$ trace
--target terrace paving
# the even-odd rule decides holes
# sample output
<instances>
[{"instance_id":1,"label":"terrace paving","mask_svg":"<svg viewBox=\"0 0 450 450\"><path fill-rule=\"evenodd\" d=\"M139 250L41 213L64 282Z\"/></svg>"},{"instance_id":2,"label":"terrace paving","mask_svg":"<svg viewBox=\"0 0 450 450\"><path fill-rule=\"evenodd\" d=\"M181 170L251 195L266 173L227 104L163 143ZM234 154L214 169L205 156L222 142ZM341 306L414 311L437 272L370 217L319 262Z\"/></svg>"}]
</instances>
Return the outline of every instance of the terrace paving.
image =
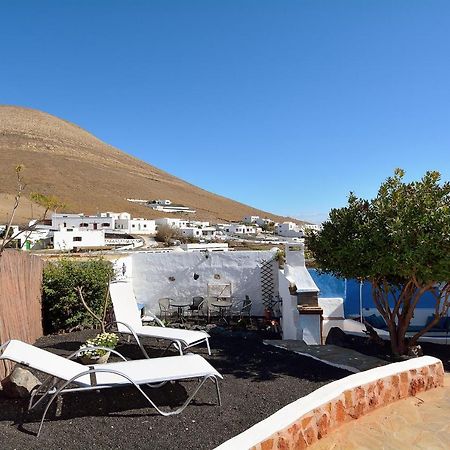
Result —
<instances>
[{"instance_id":1,"label":"terrace paving","mask_svg":"<svg viewBox=\"0 0 450 450\"><path fill-rule=\"evenodd\" d=\"M445 387L419 393L416 397L410 397L374 411L359 419L344 425L312 446L311 450L363 450L368 449L401 450L419 449L448 450L450 446L450 374L445 374Z\"/></svg>"},{"instance_id":2,"label":"terrace paving","mask_svg":"<svg viewBox=\"0 0 450 450\"><path fill-rule=\"evenodd\" d=\"M326 364L353 372L360 372L384 365L388 364L388 362L376 357L363 354L351 349L332 345L308 345L302 341L296 340L265 340L264 344L280 348L308 357L318 360Z\"/></svg>"}]
</instances>

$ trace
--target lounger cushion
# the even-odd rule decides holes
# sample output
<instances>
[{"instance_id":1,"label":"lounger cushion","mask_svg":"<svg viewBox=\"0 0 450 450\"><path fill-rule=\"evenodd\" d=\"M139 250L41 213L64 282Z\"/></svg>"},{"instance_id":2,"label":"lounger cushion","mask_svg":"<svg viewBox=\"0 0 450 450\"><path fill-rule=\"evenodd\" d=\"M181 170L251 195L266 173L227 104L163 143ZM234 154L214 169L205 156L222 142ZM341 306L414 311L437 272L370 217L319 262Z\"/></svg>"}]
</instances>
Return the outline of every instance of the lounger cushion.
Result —
<instances>
[{"instance_id":1,"label":"lounger cushion","mask_svg":"<svg viewBox=\"0 0 450 450\"><path fill-rule=\"evenodd\" d=\"M137 335L141 336L173 340L178 340L189 346L197 342L203 341L210 337L207 333L202 331L188 330L174 328L154 326L142 326L142 325L137 328L133 328ZM121 327L118 323L118 330L122 333L131 333L126 327Z\"/></svg>"},{"instance_id":2,"label":"lounger cushion","mask_svg":"<svg viewBox=\"0 0 450 450\"><path fill-rule=\"evenodd\" d=\"M202 356L193 354L141 360L123 361L114 363L86 366L21 341L11 340L3 347L0 359L10 360L67 381L77 375L89 370L89 368L113 370L123 373L137 384L158 383L164 381L171 381L208 376L223 378ZM129 380L117 374L101 372L95 374L97 386L124 385L130 384ZM91 376L87 374L77 379L74 383L83 386L91 386Z\"/></svg>"},{"instance_id":3,"label":"lounger cushion","mask_svg":"<svg viewBox=\"0 0 450 450\"><path fill-rule=\"evenodd\" d=\"M126 333L130 334L130 330L120 322L125 323L131 327L139 337L141 336L180 341L186 345L189 346L199 342L205 341L209 336L206 332L166 327L152 326L143 326L131 283L122 281L110 283L109 287L116 319L119 323L117 325L119 333Z\"/></svg>"},{"instance_id":4,"label":"lounger cushion","mask_svg":"<svg viewBox=\"0 0 450 450\"><path fill-rule=\"evenodd\" d=\"M101 369L116 370L128 376L137 384L157 383L169 380L173 381L178 380L194 378L202 378L208 375L223 378L202 356L195 354L187 354L182 356L173 356L141 360L137 360L104 364L93 366L97 369ZM97 384L115 385L116 384L129 384L129 381L119 375L108 373L96 373ZM89 383L89 377L83 378L83 382Z\"/></svg>"}]
</instances>

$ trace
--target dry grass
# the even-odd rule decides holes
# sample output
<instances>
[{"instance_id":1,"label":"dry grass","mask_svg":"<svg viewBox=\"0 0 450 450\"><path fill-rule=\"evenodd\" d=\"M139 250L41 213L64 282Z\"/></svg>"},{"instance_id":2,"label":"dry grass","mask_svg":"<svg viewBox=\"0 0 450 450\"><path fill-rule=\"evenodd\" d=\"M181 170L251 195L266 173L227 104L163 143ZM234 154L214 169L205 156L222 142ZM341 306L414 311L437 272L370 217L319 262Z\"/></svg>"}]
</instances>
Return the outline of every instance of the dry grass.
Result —
<instances>
[{"instance_id":1,"label":"dry grass","mask_svg":"<svg viewBox=\"0 0 450 450\"><path fill-rule=\"evenodd\" d=\"M24 164L23 176L28 186L28 192L35 191L56 196L68 205L67 212L83 212L92 214L98 211L128 211L138 217L154 218L168 215L128 202L125 198L139 198L143 199L168 198L174 202L184 204L197 210L196 218L221 221L240 220L246 214L267 216L277 221L285 219L279 216L275 216L203 190L154 167L102 142L89 133L75 125L40 111L11 106L0 106L0 156L1 160L0 185L1 193L14 194L15 190L14 168L19 164ZM0 223L6 220L7 203L3 197L0 201ZM29 219L29 206L25 205L18 217L22 220Z\"/></svg>"}]
</instances>

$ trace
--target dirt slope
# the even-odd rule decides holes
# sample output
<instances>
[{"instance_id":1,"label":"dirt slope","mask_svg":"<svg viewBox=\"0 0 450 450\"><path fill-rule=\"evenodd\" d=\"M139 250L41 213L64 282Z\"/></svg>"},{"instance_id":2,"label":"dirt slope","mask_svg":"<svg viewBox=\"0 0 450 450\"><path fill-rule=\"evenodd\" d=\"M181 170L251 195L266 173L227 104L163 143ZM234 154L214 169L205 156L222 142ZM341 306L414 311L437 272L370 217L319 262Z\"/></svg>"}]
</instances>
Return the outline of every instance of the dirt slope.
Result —
<instances>
[{"instance_id":1,"label":"dirt slope","mask_svg":"<svg viewBox=\"0 0 450 450\"><path fill-rule=\"evenodd\" d=\"M153 199L164 198L192 207L198 211L195 217L206 220L221 221L240 220L245 215L250 214L266 216L278 221L285 219L214 194L192 185L131 156L101 141L86 131L71 123L40 111L20 107L0 106L0 222L5 221L11 202L11 194L15 194L15 178L14 169L19 163L24 165L23 176L27 184L27 194L34 191L54 195L67 204L67 212L81 212L92 214L98 211L127 211L138 217L154 218L169 215L156 212L148 208L130 203L125 198ZM25 202L18 214L16 222L28 219L32 210L29 204Z\"/></svg>"}]
</instances>

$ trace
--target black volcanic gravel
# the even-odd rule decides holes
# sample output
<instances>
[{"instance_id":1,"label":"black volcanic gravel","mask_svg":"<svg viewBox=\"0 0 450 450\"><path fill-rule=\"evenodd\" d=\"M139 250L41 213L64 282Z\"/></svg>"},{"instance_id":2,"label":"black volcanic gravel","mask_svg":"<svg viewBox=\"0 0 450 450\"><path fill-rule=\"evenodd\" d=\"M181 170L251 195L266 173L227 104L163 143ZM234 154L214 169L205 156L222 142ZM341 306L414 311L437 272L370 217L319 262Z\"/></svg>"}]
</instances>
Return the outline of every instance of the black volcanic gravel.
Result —
<instances>
[{"instance_id":1,"label":"black volcanic gravel","mask_svg":"<svg viewBox=\"0 0 450 450\"><path fill-rule=\"evenodd\" d=\"M206 348L199 347L192 350L206 358L224 377L220 384L222 399L222 407L217 406L214 385L207 382L197 395L196 399L180 415L165 417L158 415L135 390L127 388L106 390L98 392L64 394L60 415L56 416L54 404L48 415L40 437L33 435L37 430L41 409L23 420L24 401L6 399L0 395L0 450L19 449L66 449L212 449L270 415L289 403L331 381L347 376L347 372L289 352L264 345L255 333L242 333L236 336L231 333L216 333L211 338L212 356L207 355ZM75 350L88 338L97 333L92 331L84 331L67 334L47 336L38 340L38 346L62 355L67 355ZM151 398L164 407L174 407L181 404L195 384L191 381L171 384L159 389L147 389ZM140 357L137 345L122 340L117 349L126 356L135 359ZM147 340L145 345L152 357L161 356L161 348L155 341Z\"/></svg>"}]
</instances>

